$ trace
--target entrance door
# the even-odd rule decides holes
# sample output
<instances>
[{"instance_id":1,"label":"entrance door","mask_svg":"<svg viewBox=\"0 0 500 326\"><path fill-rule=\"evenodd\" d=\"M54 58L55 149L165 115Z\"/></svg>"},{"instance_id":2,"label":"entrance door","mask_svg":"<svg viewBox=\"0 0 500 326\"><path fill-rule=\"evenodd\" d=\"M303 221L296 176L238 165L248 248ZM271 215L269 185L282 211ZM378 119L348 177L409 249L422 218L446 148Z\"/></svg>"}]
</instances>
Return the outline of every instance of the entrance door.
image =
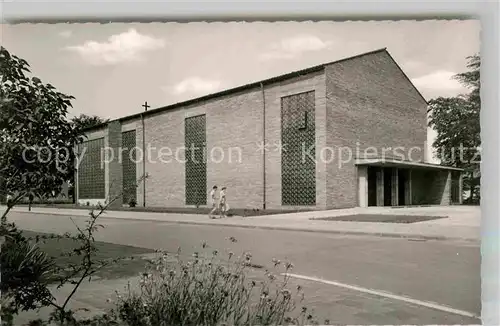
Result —
<instances>
[{"instance_id":1,"label":"entrance door","mask_svg":"<svg viewBox=\"0 0 500 326\"><path fill-rule=\"evenodd\" d=\"M451 174L451 202L452 204L456 204L460 203L460 197L459 199L460 193L460 187L459 183L460 177L460 173L458 172L453 171Z\"/></svg>"},{"instance_id":2,"label":"entrance door","mask_svg":"<svg viewBox=\"0 0 500 326\"><path fill-rule=\"evenodd\" d=\"M406 193L405 191L406 185L408 178L408 170L403 169L399 169L398 172L398 202L399 200L398 206L402 206L406 205Z\"/></svg>"},{"instance_id":3,"label":"entrance door","mask_svg":"<svg viewBox=\"0 0 500 326\"><path fill-rule=\"evenodd\" d=\"M376 192L377 186L376 188L377 181L376 176L377 168L373 167L368 167L367 171L368 177L368 206L377 206L377 190Z\"/></svg>"},{"instance_id":4,"label":"entrance door","mask_svg":"<svg viewBox=\"0 0 500 326\"><path fill-rule=\"evenodd\" d=\"M392 169L390 168L384 168L384 206L392 206Z\"/></svg>"}]
</instances>

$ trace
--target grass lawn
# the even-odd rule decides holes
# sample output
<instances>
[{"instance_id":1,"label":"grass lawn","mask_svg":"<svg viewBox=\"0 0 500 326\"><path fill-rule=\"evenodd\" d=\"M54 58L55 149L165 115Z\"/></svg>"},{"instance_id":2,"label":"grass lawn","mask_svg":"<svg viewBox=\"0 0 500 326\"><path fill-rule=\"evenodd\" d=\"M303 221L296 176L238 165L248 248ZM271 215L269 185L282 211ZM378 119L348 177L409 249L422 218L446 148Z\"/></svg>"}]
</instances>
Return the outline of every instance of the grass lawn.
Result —
<instances>
[{"instance_id":1,"label":"grass lawn","mask_svg":"<svg viewBox=\"0 0 500 326\"><path fill-rule=\"evenodd\" d=\"M358 214L356 215L351 215L331 217L321 218L312 218L312 220L338 221L364 222L389 223L414 223L444 218L448 218L445 216L428 216L406 215L394 215L372 214Z\"/></svg>"},{"instance_id":2,"label":"grass lawn","mask_svg":"<svg viewBox=\"0 0 500 326\"><path fill-rule=\"evenodd\" d=\"M95 244L97 251L93 257L97 260L113 259L125 257L135 257L132 259L128 258L106 266L99 270L95 275L104 279L113 279L134 276L145 270L144 269L146 261L145 255L155 252L150 249L128 246L96 241ZM81 261L82 256L61 256L61 253L67 253L82 245L71 239L62 238L64 239L46 239L39 242L39 247L50 256L54 257L58 266L64 267L70 264L76 264ZM23 230L23 235L28 238L34 238L37 236L46 236L50 234Z\"/></svg>"},{"instance_id":3,"label":"grass lawn","mask_svg":"<svg viewBox=\"0 0 500 326\"><path fill-rule=\"evenodd\" d=\"M189 214L195 214L208 215L212 208L210 207L157 207L129 207L125 206L123 207L110 209L110 210L121 211L151 212L154 213L166 213ZM267 210L259 209L235 209L231 208L229 212L228 216L252 216L269 215L290 213L311 211L313 209L265 209ZM67 203L68 204L60 203L49 203L45 204L33 204L32 207L46 207L66 209L81 209L90 210L92 206L79 205ZM23 204L19 206L27 206L29 205Z\"/></svg>"}]
</instances>

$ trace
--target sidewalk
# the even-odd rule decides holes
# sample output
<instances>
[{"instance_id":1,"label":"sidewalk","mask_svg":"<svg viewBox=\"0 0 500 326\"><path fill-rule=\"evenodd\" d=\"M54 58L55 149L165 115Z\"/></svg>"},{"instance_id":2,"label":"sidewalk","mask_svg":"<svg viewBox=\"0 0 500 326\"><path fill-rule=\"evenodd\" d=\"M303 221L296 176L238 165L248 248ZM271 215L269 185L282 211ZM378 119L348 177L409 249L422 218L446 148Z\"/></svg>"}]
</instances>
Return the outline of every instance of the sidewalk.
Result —
<instances>
[{"instance_id":1,"label":"sidewalk","mask_svg":"<svg viewBox=\"0 0 500 326\"><path fill-rule=\"evenodd\" d=\"M103 213L102 218L157 221L170 223L218 226L300 231L347 234L388 236L393 237L403 237L425 239L450 239L480 241L480 219L481 213L479 207L463 206L443 206L436 207L389 208L385 207L356 208L269 215L246 217L237 216L224 219L210 220L207 216L199 214L181 214L125 211L107 211ZM447 218L409 224L395 223L381 223L313 220L311 218L333 217L356 214L385 214L439 216L449 216ZM33 207L31 214L44 214L87 217L90 212L86 210ZM28 212L28 207L15 207L12 212ZM5 208L0 206L0 210Z\"/></svg>"}]
</instances>

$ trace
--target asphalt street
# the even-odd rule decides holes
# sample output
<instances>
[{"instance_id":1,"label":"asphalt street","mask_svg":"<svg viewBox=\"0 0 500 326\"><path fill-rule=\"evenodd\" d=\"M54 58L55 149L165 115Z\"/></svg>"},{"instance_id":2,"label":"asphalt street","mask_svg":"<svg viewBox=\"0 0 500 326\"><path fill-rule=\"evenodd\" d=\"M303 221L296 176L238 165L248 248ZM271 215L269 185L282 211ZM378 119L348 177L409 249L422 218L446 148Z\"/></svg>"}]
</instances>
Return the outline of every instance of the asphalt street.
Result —
<instances>
[{"instance_id":1,"label":"asphalt street","mask_svg":"<svg viewBox=\"0 0 500 326\"><path fill-rule=\"evenodd\" d=\"M293 273L320 281L294 279L294 283L303 284L310 303L324 316L336 324L478 324L480 320L455 313L442 311L427 307L420 302L428 302L479 315L481 310L480 243L437 240L418 241L414 240L368 236L339 235L309 232L266 230L177 224L161 222L107 219L102 217L100 223L106 226L95 235L97 240L149 248L175 251L179 246L187 253L195 250L204 242L220 251L251 252L255 263L267 267L272 265L272 259L289 260L295 265ZM74 224L67 216L11 212L8 217L21 228L35 231L61 233L75 230ZM321 280L374 291L383 295L373 294L325 283ZM384 297L385 293L406 297L415 301L411 303ZM72 217L79 224L85 221L85 217ZM228 241L228 236L237 239L236 244Z\"/></svg>"}]
</instances>

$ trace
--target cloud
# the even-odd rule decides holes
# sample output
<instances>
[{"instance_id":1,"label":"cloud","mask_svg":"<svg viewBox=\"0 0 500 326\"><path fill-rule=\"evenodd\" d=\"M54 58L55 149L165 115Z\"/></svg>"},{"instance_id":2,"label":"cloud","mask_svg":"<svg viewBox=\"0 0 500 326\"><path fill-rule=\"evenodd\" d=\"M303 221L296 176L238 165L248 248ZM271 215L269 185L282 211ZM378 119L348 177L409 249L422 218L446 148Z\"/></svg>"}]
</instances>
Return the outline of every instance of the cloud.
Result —
<instances>
[{"instance_id":1,"label":"cloud","mask_svg":"<svg viewBox=\"0 0 500 326\"><path fill-rule=\"evenodd\" d=\"M173 87L166 87L169 91L177 95L190 94L194 95L207 94L212 93L222 88L222 81L206 79L199 77L191 77L185 79L177 84Z\"/></svg>"},{"instance_id":2,"label":"cloud","mask_svg":"<svg viewBox=\"0 0 500 326\"><path fill-rule=\"evenodd\" d=\"M127 31L122 33L110 36L106 42L88 41L81 45L67 47L66 49L74 52L81 56L87 63L94 65L111 65L129 62L136 62L144 60L143 53L156 50L165 47L165 41L154 37L138 33L136 30L131 28Z\"/></svg>"},{"instance_id":3,"label":"cloud","mask_svg":"<svg viewBox=\"0 0 500 326\"><path fill-rule=\"evenodd\" d=\"M452 77L457 74L451 71L443 70L438 70L423 76L417 78L413 78L412 81L414 84L421 92L426 99L436 98L441 96L446 97L452 97L457 96L460 94L465 94L471 91L465 87Z\"/></svg>"},{"instance_id":4,"label":"cloud","mask_svg":"<svg viewBox=\"0 0 500 326\"><path fill-rule=\"evenodd\" d=\"M424 71L428 71L430 68L427 64L421 61L414 60L410 60L405 62L401 62L400 64L402 68L407 74L412 75L418 74L420 72Z\"/></svg>"},{"instance_id":5,"label":"cloud","mask_svg":"<svg viewBox=\"0 0 500 326\"><path fill-rule=\"evenodd\" d=\"M260 56L261 60L287 59L291 59L296 57L306 52L313 52L323 50L329 48L333 42L327 41L322 41L319 37L312 35L303 35L297 35L297 36L284 39L270 47L268 51L264 53Z\"/></svg>"},{"instance_id":6,"label":"cloud","mask_svg":"<svg viewBox=\"0 0 500 326\"><path fill-rule=\"evenodd\" d=\"M59 34L59 36L64 38L68 38L72 36L72 31L70 30L64 30L66 31L61 31Z\"/></svg>"},{"instance_id":7,"label":"cloud","mask_svg":"<svg viewBox=\"0 0 500 326\"><path fill-rule=\"evenodd\" d=\"M449 91L460 90L464 87L456 80L452 78L456 73L448 71L443 70L439 70L432 73L416 78L412 79L412 81L417 88L437 90L442 90Z\"/></svg>"}]
</instances>

